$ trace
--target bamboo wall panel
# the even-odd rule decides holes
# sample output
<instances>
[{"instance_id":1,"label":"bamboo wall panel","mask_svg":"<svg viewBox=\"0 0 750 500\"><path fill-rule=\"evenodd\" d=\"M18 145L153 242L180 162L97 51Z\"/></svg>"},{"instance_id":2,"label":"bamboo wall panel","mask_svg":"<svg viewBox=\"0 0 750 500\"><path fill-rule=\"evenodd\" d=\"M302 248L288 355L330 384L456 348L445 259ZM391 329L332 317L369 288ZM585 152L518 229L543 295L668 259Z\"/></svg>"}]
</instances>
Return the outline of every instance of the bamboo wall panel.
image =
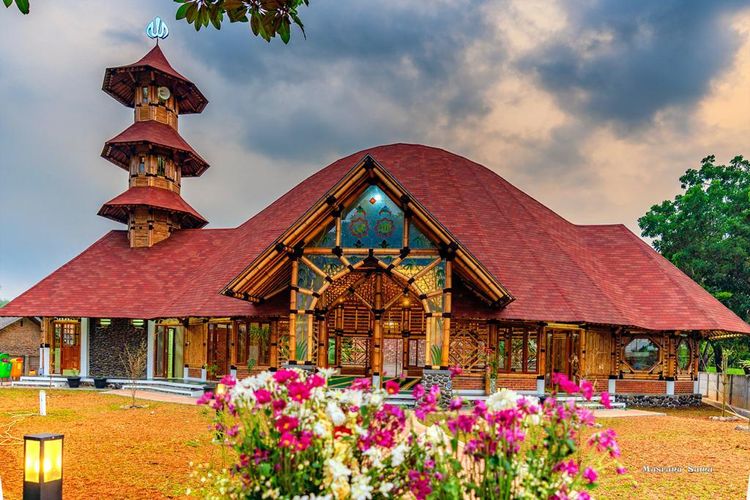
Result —
<instances>
[{"instance_id":1,"label":"bamboo wall panel","mask_svg":"<svg viewBox=\"0 0 750 500\"><path fill-rule=\"evenodd\" d=\"M592 330L587 331L585 337L585 353L583 356L584 376L602 376L606 377L610 374L612 342L612 337L610 332L606 330Z\"/></svg>"}]
</instances>

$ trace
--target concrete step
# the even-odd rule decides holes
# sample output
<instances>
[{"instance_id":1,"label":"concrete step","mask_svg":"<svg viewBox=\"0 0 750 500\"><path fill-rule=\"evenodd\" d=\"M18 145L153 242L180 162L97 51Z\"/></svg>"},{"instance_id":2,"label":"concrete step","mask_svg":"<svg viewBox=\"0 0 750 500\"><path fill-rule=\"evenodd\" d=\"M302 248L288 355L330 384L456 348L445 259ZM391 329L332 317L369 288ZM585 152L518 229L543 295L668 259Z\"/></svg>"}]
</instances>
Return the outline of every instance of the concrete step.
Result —
<instances>
[{"instance_id":1,"label":"concrete step","mask_svg":"<svg viewBox=\"0 0 750 500\"><path fill-rule=\"evenodd\" d=\"M128 383L121 386L122 389L127 390L135 389L140 391L144 391L165 393L197 398L203 394L202 388L189 389L185 388L175 387L165 384L160 385L152 384L139 384L141 383L133 384Z\"/></svg>"},{"instance_id":2,"label":"concrete step","mask_svg":"<svg viewBox=\"0 0 750 500\"><path fill-rule=\"evenodd\" d=\"M35 381L23 380L23 378L20 380L11 382L12 387L43 388L47 388L51 387L56 388L63 388L68 387L67 380L60 380L62 381L53 380L51 383L49 379L42 381Z\"/></svg>"}]
</instances>

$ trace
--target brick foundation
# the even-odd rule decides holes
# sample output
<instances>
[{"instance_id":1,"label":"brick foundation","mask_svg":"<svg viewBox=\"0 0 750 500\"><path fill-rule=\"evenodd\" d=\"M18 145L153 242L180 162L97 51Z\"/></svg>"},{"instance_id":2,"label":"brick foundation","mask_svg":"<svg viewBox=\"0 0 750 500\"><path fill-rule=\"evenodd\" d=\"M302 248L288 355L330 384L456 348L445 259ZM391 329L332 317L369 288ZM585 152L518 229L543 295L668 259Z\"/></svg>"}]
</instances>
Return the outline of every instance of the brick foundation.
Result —
<instances>
[{"instance_id":1,"label":"brick foundation","mask_svg":"<svg viewBox=\"0 0 750 500\"><path fill-rule=\"evenodd\" d=\"M536 391L537 387L537 380L535 375L530 378L508 378L498 377L496 384L496 388L499 389L505 388L513 390Z\"/></svg>"},{"instance_id":2,"label":"brick foundation","mask_svg":"<svg viewBox=\"0 0 750 500\"><path fill-rule=\"evenodd\" d=\"M117 377L127 377L125 366L123 358L125 344L136 348L141 341L146 344L147 334L145 328L136 328L126 319L112 319L109 327L101 327L96 320L91 319L92 325L89 340L89 352L90 374L94 376ZM141 376L145 379L146 373L145 368Z\"/></svg>"},{"instance_id":3,"label":"brick foundation","mask_svg":"<svg viewBox=\"0 0 750 500\"><path fill-rule=\"evenodd\" d=\"M675 394L693 394L694 390L694 382L691 380L680 380L675 382Z\"/></svg>"},{"instance_id":4,"label":"brick foundation","mask_svg":"<svg viewBox=\"0 0 750 500\"><path fill-rule=\"evenodd\" d=\"M618 379L616 382L616 394L658 394L662 395L666 394L666 381L662 380L638 380Z\"/></svg>"}]
</instances>

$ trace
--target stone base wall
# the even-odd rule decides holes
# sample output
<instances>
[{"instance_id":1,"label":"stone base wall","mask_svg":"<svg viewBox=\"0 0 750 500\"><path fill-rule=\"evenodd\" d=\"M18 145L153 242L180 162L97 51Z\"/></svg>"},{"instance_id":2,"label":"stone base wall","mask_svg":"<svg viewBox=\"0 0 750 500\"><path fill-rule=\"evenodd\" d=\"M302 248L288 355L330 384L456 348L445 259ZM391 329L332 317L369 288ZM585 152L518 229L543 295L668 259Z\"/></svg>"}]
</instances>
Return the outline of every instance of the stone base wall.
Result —
<instances>
[{"instance_id":1,"label":"stone base wall","mask_svg":"<svg viewBox=\"0 0 750 500\"><path fill-rule=\"evenodd\" d=\"M112 319L109 327L101 327L93 318L90 322L91 328L89 338L89 371L91 376L119 377L123 378L128 376L124 360L125 345L129 345L131 349L135 349L142 343L146 345L147 333L145 328L135 328L128 319ZM140 378L146 378L145 368Z\"/></svg>"},{"instance_id":2,"label":"stone base wall","mask_svg":"<svg viewBox=\"0 0 750 500\"><path fill-rule=\"evenodd\" d=\"M658 408L689 407L700 406L702 397L701 394L652 395L634 394L622 394L618 392L615 396L616 402L624 402L629 407L653 407Z\"/></svg>"},{"instance_id":3,"label":"stone base wall","mask_svg":"<svg viewBox=\"0 0 750 500\"><path fill-rule=\"evenodd\" d=\"M447 408L452 398L452 383L451 372L447 370L424 369L423 374L423 385L426 391L429 391L434 384L440 387L440 399L439 403L442 408Z\"/></svg>"}]
</instances>

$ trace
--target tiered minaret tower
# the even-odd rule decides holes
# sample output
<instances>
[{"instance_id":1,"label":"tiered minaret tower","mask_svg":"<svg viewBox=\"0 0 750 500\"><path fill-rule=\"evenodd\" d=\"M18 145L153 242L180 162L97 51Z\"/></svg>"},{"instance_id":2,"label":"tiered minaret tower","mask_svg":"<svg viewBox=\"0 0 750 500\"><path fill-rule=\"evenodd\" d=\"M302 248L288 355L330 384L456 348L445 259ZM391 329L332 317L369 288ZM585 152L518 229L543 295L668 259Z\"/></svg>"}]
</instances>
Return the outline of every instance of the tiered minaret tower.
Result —
<instances>
[{"instance_id":1,"label":"tiered minaret tower","mask_svg":"<svg viewBox=\"0 0 750 500\"><path fill-rule=\"evenodd\" d=\"M206 220L181 198L180 191L182 178L200 176L209 166L178 133L178 115L202 112L208 101L193 83L173 69L158 44L140 60L130 65L106 69L103 85L104 91L126 106L134 109L134 124L105 144L102 156L129 172L129 189L103 205L98 214L128 225L130 247L150 247L169 237L172 231L183 228L199 228L207 224Z\"/></svg>"}]
</instances>

